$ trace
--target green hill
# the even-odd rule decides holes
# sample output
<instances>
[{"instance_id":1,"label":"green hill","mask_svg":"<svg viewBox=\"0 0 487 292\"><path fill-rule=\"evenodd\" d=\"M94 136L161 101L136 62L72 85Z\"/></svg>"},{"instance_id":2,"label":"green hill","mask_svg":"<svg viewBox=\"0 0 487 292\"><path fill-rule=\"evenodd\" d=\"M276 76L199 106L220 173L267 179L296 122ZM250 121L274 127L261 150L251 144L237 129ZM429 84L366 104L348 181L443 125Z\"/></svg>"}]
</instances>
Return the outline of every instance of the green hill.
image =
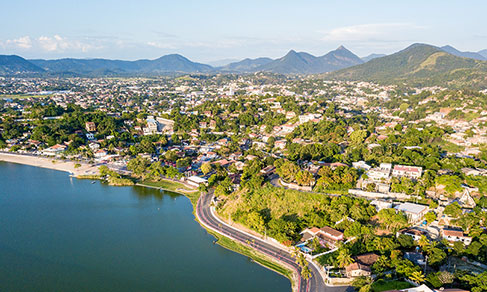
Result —
<instances>
[{"instance_id":1,"label":"green hill","mask_svg":"<svg viewBox=\"0 0 487 292\"><path fill-rule=\"evenodd\" d=\"M452 55L434 46L423 44L414 44L409 47L394 54L379 58L373 59L366 63L324 75L328 78L347 80L356 80L371 81L381 83L405 83L416 86L442 85L461 86L469 86L487 88L487 62Z\"/></svg>"}]
</instances>

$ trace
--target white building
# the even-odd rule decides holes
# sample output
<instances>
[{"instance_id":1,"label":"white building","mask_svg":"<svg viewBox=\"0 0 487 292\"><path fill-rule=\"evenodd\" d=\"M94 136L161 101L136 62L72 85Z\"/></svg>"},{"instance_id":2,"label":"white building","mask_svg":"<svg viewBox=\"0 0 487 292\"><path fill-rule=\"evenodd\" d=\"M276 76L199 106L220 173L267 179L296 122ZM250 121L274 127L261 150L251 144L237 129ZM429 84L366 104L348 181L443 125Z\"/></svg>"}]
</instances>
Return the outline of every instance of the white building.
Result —
<instances>
[{"instance_id":1,"label":"white building","mask_svg":"<svg viewBox=\"0 0 487 292\"><path fill-rule=\"evenodd\" d=\"M465 244L465 245L469 245L472 241L472 237L466 236L462 230L449 229L443 228L441 231L442 238L443 238L450 242L454 242L459 241Z\"/></svg>"},{"instance_id":2,"label":"white building","mask_svg":"<svg viewBox=\"0 0 487 292\"><path fill-rule=\"evenodd\" d=\"M188 177L186 180L188 184L193 186L198 187L203 184L204 185L206 185L208 181L207 179L201 177L195 176L190 176L192 177Z\"/></svg>"},{"instance_id":3,"label":"white building","mask_svg":"<svg viewBox=\"0 0 487 292\"><path fill-rule=\"evenodd\" d=\"M396 177L406 177L412 179L418 179L421 177L422 173L422 167L410 166L399 165L395 165L392 171L392 175Z\"/></svg>"},{"instance_id":4,"label":"white building","mask_svg":"<svg viewBox=\"0 0 487 292\"><path fill-rule=\"evenodd\" d=\"M363 161L359 161L357 162L352 162L352 166L357 169L362 169L366 171L370 170L371 168L372 167Z\"/></svg>"},{"instance_id":5,"label":"white building","mask_svg":"<svg viewBox=\"0 0 487 292\"><path fill-rule=\"evenodd\" d=\"M428 206L410 203L406 202L408 203L402 203L396 206L395 207L396 210L401 211L405 213L408 219L408 221L412 223L419 222L428 211Z\"/></svg>"},{"instance_id":6,"label":"white building","mask_svg":"<svg viewBox=\"0 0 487 292\"><path fill-rule=\"evenodd\" d=\"M381 163L379 167L370 169L367 173L367 175L370 179L374 180L379 181L382 179L389 179L391 173L392 165L389 163Z\"/></svg>"}]
</instances>

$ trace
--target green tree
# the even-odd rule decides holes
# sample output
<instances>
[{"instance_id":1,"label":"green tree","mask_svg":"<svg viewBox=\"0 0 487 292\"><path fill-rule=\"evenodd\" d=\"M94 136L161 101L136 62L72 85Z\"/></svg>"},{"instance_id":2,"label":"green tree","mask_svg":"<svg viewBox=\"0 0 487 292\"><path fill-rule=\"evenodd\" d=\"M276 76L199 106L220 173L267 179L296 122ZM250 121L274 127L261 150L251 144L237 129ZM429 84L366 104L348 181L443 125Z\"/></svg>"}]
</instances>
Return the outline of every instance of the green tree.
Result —
<instances>
[{"instance_id":1,"label":"green tree","mask_svg":"<svg viewBox=\"0 0 487 292\"><path fill-rule=\"evenodd\" d=\"M354 261L349 250L343 246L339 248L338 253L337 260L339 264L339 267L343 268L353 263L354 263Z\"/></svg>"},{"instance_id":2,"label":"green tree","mask_svg":"<svg viewBox=\"0 0 487 292\"><path fill-rule=\"evenodd\" d=\"M298 184L302 186L310 186L312 185L314 181L314 177L313 176L309 171L301 170L296 175L295 179Z\"/></svg>"},{"instance_id":3,"label":"green tree","mask_svg":"<svg viewBox=\"0 0 487 292\"><path fill-rule=\"evenodd\" d=\"M211 163L207 162L205 163L203 163L200 168L204 175L208 174L212 169L212 167Z\"/></svg>"}]
</instances>

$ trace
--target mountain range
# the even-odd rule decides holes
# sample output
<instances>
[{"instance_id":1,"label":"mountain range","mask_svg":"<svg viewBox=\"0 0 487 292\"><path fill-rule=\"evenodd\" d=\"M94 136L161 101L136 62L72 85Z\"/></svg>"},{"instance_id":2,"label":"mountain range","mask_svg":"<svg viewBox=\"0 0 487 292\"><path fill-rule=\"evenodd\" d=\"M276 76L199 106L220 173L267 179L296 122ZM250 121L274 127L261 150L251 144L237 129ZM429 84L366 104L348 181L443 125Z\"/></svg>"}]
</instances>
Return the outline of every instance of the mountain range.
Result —
<instances>
[{"instance_id":1,"label":"mountain range","mask_svg":"<svg viewBox=\"0 0 487 292\"><path fill-rule=\"evenodd\" d=\"M471 86L487 88L487 61L464 57L459 55L472 54L457 51L453 51L450 47L445 49L425 44L413 44L405 49L393 54L378 58L373 59L366 63L330 73L325 77L344 80L355 80L372 81L382 83L405 83L421 85L448 85Z\"/></svg>"},{"instance_id":2,"label":"mountain range","mask_svg":"<svg viewBox=\"0 0 487 292\"><path fill-rule=\"evenodd\" d=\"M415 44L392 55L374 54L361 58L342 46L321 56L315 56L305 52L298 52L291 50L284 56L277 59L265 58L247 59L222 66L216 67L192 61L178 54L166 55L154 60L145 59L133 61L102 59L78 59L70 58L51 60L36 59L28 60L15 55L0 55L0 75L35 75L106 76L143 75L156 75L172 73L250 73L263 71L284 74L318 74L327 73L327 77L354 80L368 80L382 82L405 80L435 79L452 80L467 73L482 76L487 63L487 50L476 52L462 52L450 46L439 47L423 44Z\"/></svg>"}]
</instances>

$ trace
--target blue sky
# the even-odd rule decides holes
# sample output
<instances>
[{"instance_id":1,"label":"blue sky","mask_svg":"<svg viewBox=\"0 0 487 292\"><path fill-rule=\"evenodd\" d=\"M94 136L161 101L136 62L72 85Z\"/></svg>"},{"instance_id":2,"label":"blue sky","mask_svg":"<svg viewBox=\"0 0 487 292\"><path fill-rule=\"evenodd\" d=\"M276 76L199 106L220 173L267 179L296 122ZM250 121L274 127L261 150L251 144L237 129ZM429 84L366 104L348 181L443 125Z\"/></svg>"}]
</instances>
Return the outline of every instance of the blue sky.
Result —
<instances>
[{"instance_id":1,"label":"blue sky","mask_svg":"<svg viewBox=\"0 0 487 292\"><path fill-rule=\"evenodd\" d=\"M439 46L449 44L461 50L476 51L487 48L487 16L487 0L458 1L437 0L379 1L330 0L314 1L253 1L208 1L169 1L143 0L135 1L111 0L85 1L55 0L16 0L3 2L0 12L0 54L17 54L27 58L94 57L112 58L132 60L144 58L153 59L169 53L180 53L195 61L207 62L216 60L266 56L274 58L282 56L291 49L322 55L342 44L361 57L373 53L392 53L416 42L428 43Z\"/></svg>"}]
</instances>

